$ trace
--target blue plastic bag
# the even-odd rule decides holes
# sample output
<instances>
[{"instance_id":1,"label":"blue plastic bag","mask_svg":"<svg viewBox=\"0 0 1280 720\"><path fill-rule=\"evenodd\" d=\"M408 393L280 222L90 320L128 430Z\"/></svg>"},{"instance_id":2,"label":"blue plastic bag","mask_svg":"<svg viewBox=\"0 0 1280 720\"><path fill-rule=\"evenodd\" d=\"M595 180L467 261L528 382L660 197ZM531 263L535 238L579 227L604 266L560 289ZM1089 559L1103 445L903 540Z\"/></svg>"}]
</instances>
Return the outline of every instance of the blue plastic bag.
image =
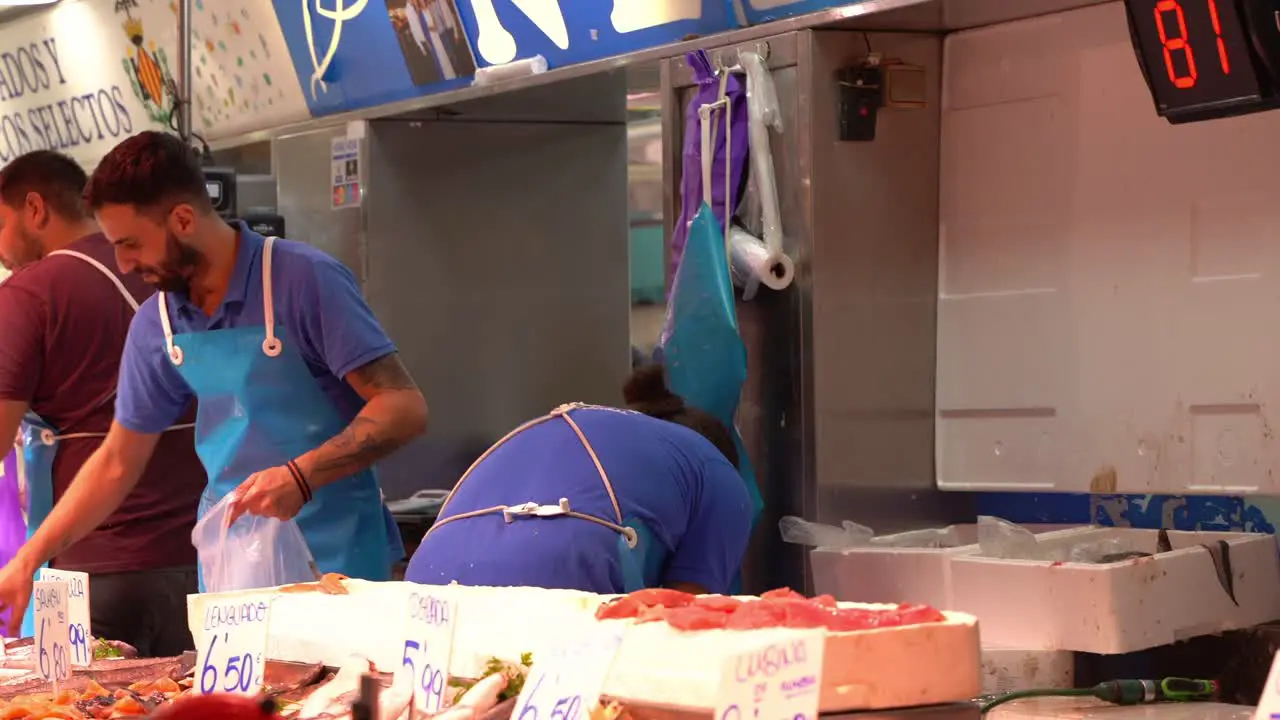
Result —
<instances>
[{"instance_id":1,"label":"blue plastic bag","mask_svg":"<svg viewBox=\"0 0 1280 720\"><path fill-rule=\"evenodd\" d=\"M753 528L764 506L752 466L734 422L747 370L746 349L739 332L723 232L710 206L704 202L690 224L684 255L673 280L672 293L660 342L662 362L666 369L672 391L682 396L687 403L712 414L729 428L739 455L739 470L751 499Z\"/></svg>"}]
</instances>

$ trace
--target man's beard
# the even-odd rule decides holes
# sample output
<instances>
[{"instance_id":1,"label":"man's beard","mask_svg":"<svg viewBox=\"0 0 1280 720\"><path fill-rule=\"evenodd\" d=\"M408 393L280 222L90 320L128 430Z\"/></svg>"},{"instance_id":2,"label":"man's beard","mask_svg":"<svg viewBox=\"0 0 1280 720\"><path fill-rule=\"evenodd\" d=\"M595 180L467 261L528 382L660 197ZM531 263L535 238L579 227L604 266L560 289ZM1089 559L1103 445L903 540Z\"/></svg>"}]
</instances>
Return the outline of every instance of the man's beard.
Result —
<instances>
[{"instance_id":1,"label":"man's beard","mask_svg":"<svg viewBox=\"0 0 1280 720\"><path fill-rule=\"evenodd\" d=\"M189 294L191 277L194 272L204 261L204 256L198 250L183 243L174 234L168 233L166 241L166 254L159 266L139 266L136 270L148 283L160 291L184 294Z\"/></svg>"},{"instance_id":2,"label":"man's beard","mask_svg":"<svg viewBox=\"0 0 1280 720\"><path fill-rule=\"evenodd\" d=\"M43 247L38 237L26 228L20 220L16 230L19 241L16 257L6 257L2 258L5 268L12 272L44 258Z\"/></svg>"}]
</instances>

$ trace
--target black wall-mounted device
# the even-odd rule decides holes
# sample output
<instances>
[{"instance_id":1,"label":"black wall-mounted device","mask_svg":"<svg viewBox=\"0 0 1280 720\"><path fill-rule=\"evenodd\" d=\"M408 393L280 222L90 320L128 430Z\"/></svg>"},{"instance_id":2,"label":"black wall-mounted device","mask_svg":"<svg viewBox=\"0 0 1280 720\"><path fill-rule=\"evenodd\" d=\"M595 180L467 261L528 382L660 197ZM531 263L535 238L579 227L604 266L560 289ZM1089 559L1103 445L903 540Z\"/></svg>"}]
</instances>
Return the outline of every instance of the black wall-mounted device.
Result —
<instances>
[{"instance_id":1,"label":"black wall-mounted device","mask_svg":"<svg viewBox=\"0 0 1280 720\"><path fill-rule=\"evenodd\" d=\"M878 111L884 104L884 72L877 58L870 58L858 65L840 70L838 74L839 100L839 140L844 141L874 141L876 134Z\"/></svg>"}]
</instances>

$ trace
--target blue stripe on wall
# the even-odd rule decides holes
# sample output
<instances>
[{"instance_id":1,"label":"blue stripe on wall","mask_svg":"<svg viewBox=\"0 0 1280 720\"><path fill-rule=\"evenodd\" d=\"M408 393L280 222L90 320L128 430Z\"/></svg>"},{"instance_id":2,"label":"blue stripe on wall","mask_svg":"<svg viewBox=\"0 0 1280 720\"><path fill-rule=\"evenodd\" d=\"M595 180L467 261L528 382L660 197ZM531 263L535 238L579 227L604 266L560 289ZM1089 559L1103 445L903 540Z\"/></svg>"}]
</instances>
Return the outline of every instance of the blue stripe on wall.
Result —
<instances>
[{"instance_id":1,"label":"blue stripe on wall","mask_svg":"<svg viewBox=\"0 0 1280 720\"><path fill-rule=\"evenodd\" d=\"M974 494L977 514L997 516L1016 523L1092 524L1108 526L1186 530L1237 531L1275 533L1275 524L1270 518L1280 519L1280 498L1227 496L1054 493L995 492Z\"/></svg>"}]
</instances>

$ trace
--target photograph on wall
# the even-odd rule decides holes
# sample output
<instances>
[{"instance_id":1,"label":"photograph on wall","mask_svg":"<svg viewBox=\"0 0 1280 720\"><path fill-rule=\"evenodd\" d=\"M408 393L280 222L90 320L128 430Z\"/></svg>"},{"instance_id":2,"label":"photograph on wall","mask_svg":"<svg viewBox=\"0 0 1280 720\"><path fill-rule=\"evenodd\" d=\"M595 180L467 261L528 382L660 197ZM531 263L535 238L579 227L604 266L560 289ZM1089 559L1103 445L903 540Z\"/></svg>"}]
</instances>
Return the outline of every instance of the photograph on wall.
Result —
<instances>
[{"instance_id":1,"label":"photograph on wall","mask_svg":"<svg viewBox=\"0 0 1280 720\"><path fill-rule=\"evenodd\" d=\"M398 37L407 68L415 85L422 86L474 75L476 64L465 34L455 0L386 0L387 10Z\"/></svg>"}]
</instances>

